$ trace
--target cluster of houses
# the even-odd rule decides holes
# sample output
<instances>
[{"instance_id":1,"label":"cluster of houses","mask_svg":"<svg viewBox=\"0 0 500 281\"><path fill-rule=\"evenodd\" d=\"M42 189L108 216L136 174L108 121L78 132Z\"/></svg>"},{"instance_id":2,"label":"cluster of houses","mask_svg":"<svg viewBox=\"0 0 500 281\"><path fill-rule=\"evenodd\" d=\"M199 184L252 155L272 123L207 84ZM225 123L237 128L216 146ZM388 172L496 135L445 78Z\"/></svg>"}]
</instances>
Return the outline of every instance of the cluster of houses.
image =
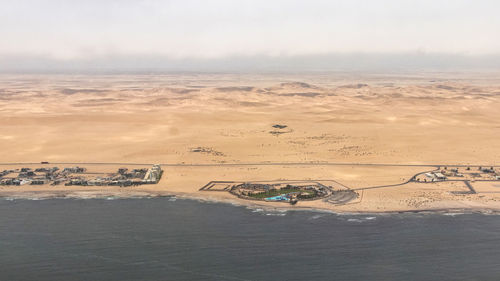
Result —
<instances>
[{"instance_id":1,"label":"cluster of houses","mask_svg":"<svg viewBox=\"0 0 500 281\"><path fill-rule=\"evenodd\" d=\"M128 186L146 184L156 184L160 179L163 172L159 165L154 165L148 169L144 168L128 170L128 168L119 168L117 173L102 174L106 176L92 177L90 172L88 174L86 168L80 167L66 167L61 170L57 167L50 168L46 167L33 169L29 168L24 168L0 171L0 185L42 185L47 184L56 185L64 183L67 186L75 185L86 186Z\"/></svg>"},{"instance_id":2,"label":"cluster of houses","mask_svg":"<svg viewBox=\"0 0 500 281\"><path fill-rule=\"evenodd\" d=\"M489 174L492 176L494 176L496 180L500 180L500 171L496 171L494 168L494 167L487 168L485 167L480 167L481 172Z\"/></svg>"},{"instance_id":3,"label":"cluster of houses","mask_svg":"<svg viewBox=\"0 0 500 281\"><path fill-rule=\"evenodd\" d=\"M154 184L158 183L160 179L163 172L160 165L154 165L148 169L143 168L141 169L133 169L129 171L127 168L119 168L117 173L113 175L106 177L99 177L92 179L78 178L74 178L67 182L65 185L101 186L122 186L120 187L135 186L145 184Z\"/></svg>"},{"instance_id":4,"label":"cluster of houses","mask_svg":"<svg viewBox=\"0 0 500 281\"><path fill-rule=\"evenodd\" d=\"M480 167L481 172L489 174L492 176L494 176L496 180L500 180L500 171L496 171L494 168L494 167L487 168L483 167Z\"/></svg>"},{"instance_id":5,"label":"cluster of houses","mask_svg":"<svg viewBox=\"0 0 500 281\"><path fill-rule=\"evenodd\" d=\"M439 181L444 181L448 179L457 180L456 178L460 178L462 180L473 180L477 178L481 178L484 180L500 180L500 171L496 171L494 167L477 167L477 170L470 167L465 167L462 172L459 172L459 167L451 168L444 167L444 168L437 172L428 172L424 174L425 176L422 181L428 181L432 182ZM421 180L419 177L413 179L420 182Z\"/></svg>"},{"instance_id":6,"label":"cluster of houses","mask_svg":"<svg viewBox=\"0 0 500 281\"><path fill-rule=\"evenodd\" d=\"M34 169L22 167L24 168L17 169L5 170L0 173L0 185L42 185L50 183L54 185L61 183L65 176L69 175L68 170L64 169L62 172L58 167L46 168L47 167ZM80 169L82 168L77 167L76 167L70 169Z\"/></svg>"},{"instance_id":7,"label":"cluster of houses","mask_svg":"<svg viewBox=\"0 0 500 281\"><path fill-rule=\"evenodd\" d=\"M439 172L428 172L430 173L425 173L426 178L430 181L443 181L447 179L447 178L443 173Z\"/></svg>"}]
</instances>

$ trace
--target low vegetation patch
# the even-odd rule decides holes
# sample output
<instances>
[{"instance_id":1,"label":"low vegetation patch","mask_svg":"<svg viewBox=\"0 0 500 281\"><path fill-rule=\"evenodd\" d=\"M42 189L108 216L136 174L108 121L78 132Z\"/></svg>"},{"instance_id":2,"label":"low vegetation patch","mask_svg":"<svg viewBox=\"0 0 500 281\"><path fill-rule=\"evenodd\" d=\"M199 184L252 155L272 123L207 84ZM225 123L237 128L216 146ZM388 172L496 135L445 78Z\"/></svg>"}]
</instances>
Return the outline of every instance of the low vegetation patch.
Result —
<instances>
[{"instance_id":1,"label":"low vegetation patch","mask_svg":"<svg viewBox=\"0 0 500 281\"><path fill-rule=\"evenodd\" d=\"M306 190L298 188L285 188L281 189L274 189L260 193L250 194L247 196L254 198L259 198L259 199L277 196L283 194L293 193L294 192L306 193L310 196L305 196L303 195L299 197L304 198L312 198L316 196L315 192L311 190Z\"/></svg>"}]
</instances>

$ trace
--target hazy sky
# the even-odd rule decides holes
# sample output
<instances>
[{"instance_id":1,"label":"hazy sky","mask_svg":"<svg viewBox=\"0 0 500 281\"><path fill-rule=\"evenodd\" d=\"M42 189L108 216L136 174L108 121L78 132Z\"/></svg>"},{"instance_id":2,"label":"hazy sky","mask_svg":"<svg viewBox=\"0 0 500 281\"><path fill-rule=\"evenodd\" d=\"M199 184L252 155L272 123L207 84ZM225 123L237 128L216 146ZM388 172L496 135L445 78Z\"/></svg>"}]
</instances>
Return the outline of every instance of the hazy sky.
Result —
<instances>
[{"instance_id":1,"label":"hazy sky","mask_svg":"<svg viewBox=\"0 0 500 281\"><path fill-rule=\"evenodd\" d=\"M443 54L472 56L500 55L500 0L365 0L326 1L316 0L206 0L202 1L188 0L119 0L0 0L0 59L37 57L56 61L95 60L110 57L159 57L171 59L222 59L230 57L242 57L261 56L277 58L302 56L362 53L379 54L403 53L416 54Z\"/></svg>"}]
</instances>

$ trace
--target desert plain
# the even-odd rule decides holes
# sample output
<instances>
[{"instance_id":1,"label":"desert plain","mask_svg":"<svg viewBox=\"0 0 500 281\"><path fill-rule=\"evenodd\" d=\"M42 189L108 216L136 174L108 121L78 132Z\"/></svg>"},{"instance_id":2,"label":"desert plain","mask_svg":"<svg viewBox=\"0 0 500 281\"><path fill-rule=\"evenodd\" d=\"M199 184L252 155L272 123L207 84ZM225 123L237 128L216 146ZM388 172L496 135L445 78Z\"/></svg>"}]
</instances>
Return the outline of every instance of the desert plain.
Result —
<instances>
[{"instance_id":1,"label":"desert plain","mask_svg":"<svg viewBox=\"0 0 500 281\"><path fill-rule=\"evenodd\" d=\"M37 167L42 160L62 166L82 165L93 171L109 171L125 165L132 167L160 163L164 171L161 181L155 185L131 187L42 185L0 186L0 196L21 198L40 197L120 197L173 195L275 208L322 209L340 212L388 212L454 209L500 211L500 181L472 183L477 193L466 193L467 187L461 182L416 183L390 186L408 181L417 173L452 165L489 166L500 172L500 79L497 73L447 73L363 74L341 73L289 74L210 74L176 73L172 74L68 75L0 75L0 169L29 166ZM305 201L293 206L288 204L243 200L227 192L203 191L198 190L210 181L261 181L266 180L313 180L334 181L357 192L358 198L345 204L331 204L323 200Z\"/></svg>"}]
</instances>

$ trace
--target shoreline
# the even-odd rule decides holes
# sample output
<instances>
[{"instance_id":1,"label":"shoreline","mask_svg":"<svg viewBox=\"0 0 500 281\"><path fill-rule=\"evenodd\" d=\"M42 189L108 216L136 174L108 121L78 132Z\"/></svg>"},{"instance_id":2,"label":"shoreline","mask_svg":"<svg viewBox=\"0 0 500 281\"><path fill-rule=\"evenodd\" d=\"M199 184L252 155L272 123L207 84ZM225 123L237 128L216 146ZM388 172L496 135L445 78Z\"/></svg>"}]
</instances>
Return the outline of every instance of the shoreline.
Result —
<instances>
[{"instance_id":1,"label":"shoreline","mask_svg":"<svg viewBox=\"0 0 500 281\"><path fill-rule=\"evenodd\" d=\"M243 200L236 197L233 199L199 196L192 194L179 192L163 191L162 192L145 190L141 191L134 190L125 192L85 190L76 190L74 191L24 191L12 192L0 191L0 200L14 201L17 200L31 200L36 201L40 200L61 199L88 200L87 199L113 200L118 199L142 199L171 198L197 201L202 203L229 204L255 210L260 209L270 212L307 211L313 212L328 213L340 215L381 215L404 214L418 214L422 213L445 214L471 214L500 215L500 208L481 208L477 207L461 208L433 208L411 209L386 210L384 211L375 210L357 211L345 211L332 208L327 208L303 206L297 206L291 207L284 203L279 203L271 205L257 204L253 201ZM277 205L282 204L283 206Z\"/></svg>"}]
</instances>

